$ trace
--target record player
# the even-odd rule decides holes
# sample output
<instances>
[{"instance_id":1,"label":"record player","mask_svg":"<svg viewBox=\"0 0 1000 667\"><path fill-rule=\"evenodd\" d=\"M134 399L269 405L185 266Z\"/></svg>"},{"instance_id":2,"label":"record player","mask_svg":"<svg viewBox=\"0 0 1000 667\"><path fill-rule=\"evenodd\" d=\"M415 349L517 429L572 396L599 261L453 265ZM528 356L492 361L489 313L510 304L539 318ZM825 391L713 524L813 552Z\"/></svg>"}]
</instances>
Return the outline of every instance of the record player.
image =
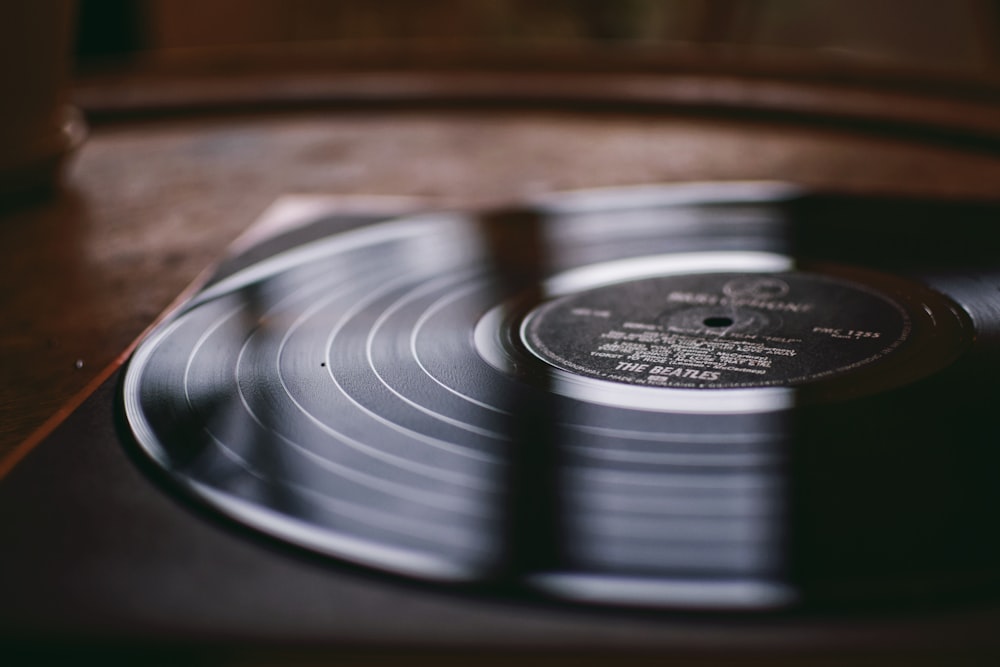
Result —
<instances>
[{"instance_id":1,"label":"record player","mask_svg":"<svg viewBox=\"0 0 1000 667\"><path fill-rule=\"evenodd\" d=\"M72 93L94 129L62 191L39 208L5 213L0 228L0 366L12 368L0 388L0 663L325 663L553 661L557 664L923 664L996 663L1000 656L1000 453L995 420L1000 364L999 91L986 38L991 7L907 8L923 39L900 29L910 65L833 49L758 49L778 6L663 9L663 3L633 3L612 13L594 3L567 3L530 21L487 4L468 14L441 7L397 8L392 26L421 22L430 40L251 45L151 53L83 74ZM244 20L187 10L177 25L256 26L251 6ZM632 16L632 42L608 39ZM502 17L521 52L491 28ZM810 11L820 36L836 25ZM559 33L541 42L527 24ZM586 39L564 42L567 25ZM361 18L380 13L356 2Z\"/></svg>"},{"instance_id":2,"label":"record player","mask_svg":"<svg viewBox=\"0 0 1000 667\"><path fill-rule=\"evenodd\" d=\"M387 214L345 210L336 197L285 197L140 341L125 366L111 368L87 401L9 470L0 484L3 638L16 651L156 650L244 659L284 648L464 660L472 651L598 659L614 651L692 659L892 655L904 663L995 656L1000 539L993 527L1000 504L995 424L1000 239L996 205L829 194L778 183L732 182L591 190L541 197L510 207Z\"/></svg>"}]
</instances>

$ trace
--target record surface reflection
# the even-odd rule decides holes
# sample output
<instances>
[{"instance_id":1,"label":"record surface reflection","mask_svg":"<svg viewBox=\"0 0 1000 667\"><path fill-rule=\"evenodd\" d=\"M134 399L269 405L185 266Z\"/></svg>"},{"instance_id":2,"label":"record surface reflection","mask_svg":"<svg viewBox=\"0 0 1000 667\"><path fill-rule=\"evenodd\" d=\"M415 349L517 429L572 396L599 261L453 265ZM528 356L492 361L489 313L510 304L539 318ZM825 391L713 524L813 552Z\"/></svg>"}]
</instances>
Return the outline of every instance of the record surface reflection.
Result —
<instances>
[{"instance_id":1,"label":"record surface reflection","mask_svg":"<svg viewBox=\"0 0 1000 667\"><path fill-rule=\"evenodd\" d=\"M985 410L996 392L985 382L995 354L977 302L952 286L966 279L946 247L935 255L918 246L908 259L890 250L896 217L889 217L860 249L843 245L837 205L775 186L735 185L706 188L659 188L565 196L529 208L480 214L422 215L328 234L320 224L313 238L218 277L141 344L128 368L123 391L126 414L137 443L172 485L231 518L284 541L355 563L435 581L600 602L672 608L767 609L955 591L993 580L998 539L982 527L1000 503L985 469L997 463ZM962 220L987 246L996 242L974 210Z\"/></svg>"}]
</instances>

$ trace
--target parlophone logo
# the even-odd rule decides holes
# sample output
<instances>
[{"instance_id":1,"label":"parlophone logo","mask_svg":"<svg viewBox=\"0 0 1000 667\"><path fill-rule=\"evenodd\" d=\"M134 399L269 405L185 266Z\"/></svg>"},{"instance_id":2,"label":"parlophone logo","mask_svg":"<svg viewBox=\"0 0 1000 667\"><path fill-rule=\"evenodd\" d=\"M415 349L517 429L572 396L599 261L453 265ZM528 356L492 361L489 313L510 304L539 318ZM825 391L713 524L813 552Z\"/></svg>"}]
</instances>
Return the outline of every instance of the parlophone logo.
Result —
<instances>
[{"instance_id":1,"label":"parlophone logo","mask_svg":"<svg viewBox=\"0 0 1000 667\"><path fill-rule=\"evenodd\" d=\"M732 299L745 299L750 298L758 300L767 300L780 298L786 296L790 290L789 284L777 278L760 276L762 277L747 277L731 280L724 284L723 293Z\"/></svg>"}]
</instances>

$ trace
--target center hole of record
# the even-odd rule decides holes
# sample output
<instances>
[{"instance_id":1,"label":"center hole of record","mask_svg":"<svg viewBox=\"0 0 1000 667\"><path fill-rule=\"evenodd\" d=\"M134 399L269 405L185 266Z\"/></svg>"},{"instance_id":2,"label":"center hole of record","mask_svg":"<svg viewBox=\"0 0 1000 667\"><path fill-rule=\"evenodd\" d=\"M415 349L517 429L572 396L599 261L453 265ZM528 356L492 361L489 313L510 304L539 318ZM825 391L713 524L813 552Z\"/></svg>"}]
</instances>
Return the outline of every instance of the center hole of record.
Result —
<instances>
[{"instance_id":1,"label":"center hole of record","mask_svg":"<svg viewBox=\"0 0 1000 667\"><path fill-rule=\"evenodd\" d=\"M703 324L707 327L718 328L733 326L734 321L732 318L721 316L714 316L712 317L708 317L703 320Z\"/></svg>"}]
</instances>

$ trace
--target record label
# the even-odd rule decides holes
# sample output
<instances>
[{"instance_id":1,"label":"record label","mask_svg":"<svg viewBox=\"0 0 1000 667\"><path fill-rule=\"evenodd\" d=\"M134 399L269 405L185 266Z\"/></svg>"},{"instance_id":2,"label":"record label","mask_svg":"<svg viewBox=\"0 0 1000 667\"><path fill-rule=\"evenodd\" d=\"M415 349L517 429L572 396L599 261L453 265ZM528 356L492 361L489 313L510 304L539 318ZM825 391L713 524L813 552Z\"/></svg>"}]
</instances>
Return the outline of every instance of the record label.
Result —
<instances>
[{"instance_id":1,"label":"record label","mask_svg":"<svg viewBox=\"0 0 1000 667\"><path fill-rule=\"evenodd\" d=\"M796 385L841 373L875 362L900 346L910 335L912 321L901 305L864 285L806 271L778 273L702 273L652 277L606 285L548 301L531 312L522 324L521 339L528 349L541 360L571 373L629 384L678 388L723 388Z\"/></svg>"}]
</instances>

